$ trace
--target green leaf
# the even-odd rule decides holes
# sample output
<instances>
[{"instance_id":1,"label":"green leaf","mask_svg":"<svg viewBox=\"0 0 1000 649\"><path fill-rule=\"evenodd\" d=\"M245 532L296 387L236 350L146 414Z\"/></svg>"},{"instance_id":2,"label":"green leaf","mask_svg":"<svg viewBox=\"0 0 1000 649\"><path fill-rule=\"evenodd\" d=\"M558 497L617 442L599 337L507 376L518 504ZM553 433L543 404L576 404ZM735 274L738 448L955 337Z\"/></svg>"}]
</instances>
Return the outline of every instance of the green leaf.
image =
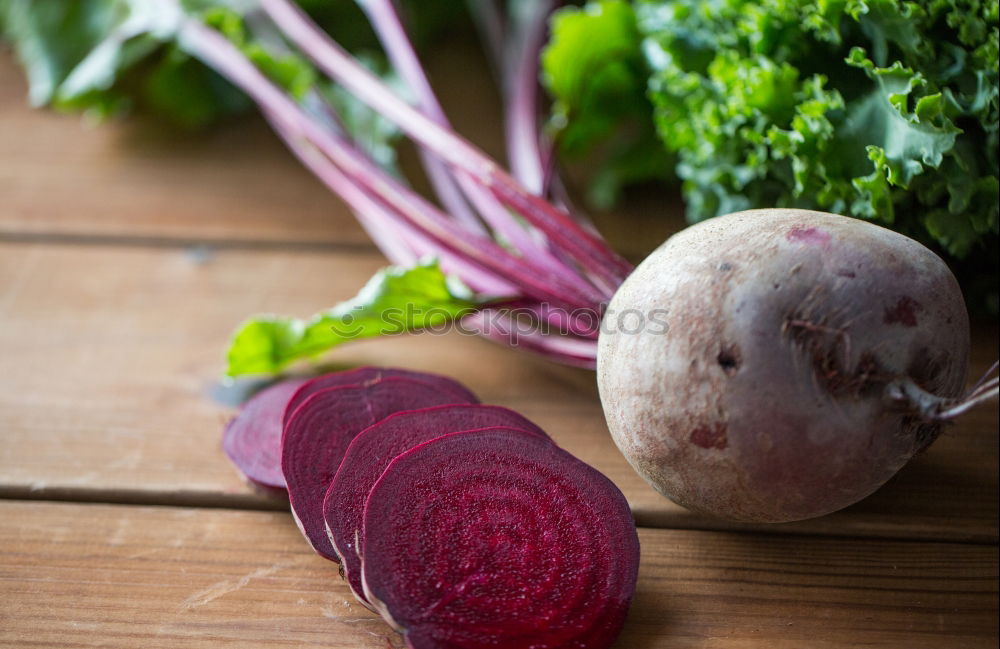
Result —
<instances>
[{"instance_id":1,"label":"green leaf","mask_svg":"<svg viewBox=\"0 0 1000 649\"><path fill-rule=\"evenodd\" d=\"M394 335L444 325L472 311L484 301L454 278L445 275L434 261L427 261L412 268L388 267L378 272L355 297L306 320L273 316L261 316L244 323L234 335L227 353L227 375L235 376L276 373L295 361L314 358L345 342L388 335Z\"/></svg>"},{"instance_id":2,"label":"green leaf","mask_svg":"<svg viewBox=\"0 0 1000 649\"><path fill-rule=\"evenodd\" d=\"M154 67L142 81L141 94L142 104L160 115L167 116L172 123L187 129L201 129L211 125L223 116L245 112L252 104L248 98L216 73L191 57L172 43L167 47Z\"/></svg>"},{"instance_id":3,"label":"green leaf","mask_svg":"<svg viewBox=\"0 0 1000 649\"><path fill-rule=\"evenodd\" d=\"M548 126L563 154L570 157L579 157L599 151L604 168L591 188L590 199L599 204L607 204L616 198L621 186L663 176L669 169L669 157L662 148L650 146L655 137L651 118L652 108L645 96L647 71L641 52L641 38L633 11L629 3L619 0L598 0L581 7L566 7L555 12L551 19L552 38L541 54L541 80L554 99L553 113Z\"/></svg>"},{"instance_id":4,"label":"green leaf","mask_svg":"<svg viewBox=\"0 0 1000 649\"><path fill-rule=\"evenodd\" d=\"M128 8L125 2L114 0L5 0L0 6L0 30L5 38L11 42L26 72L29 83L29 97L32 104L39 107L53 100L59 86L71 72L127 15Z\"/></svg>"},{"instance_id":5,"label":"green leaf","mask_svg":"<svg viewBox=\"0 0 1000 649\"><path fill-rule=\"evenodd\" d=\"M244 112L253 105L242 93L208 67L184 53L175 42L176 23L185 13L201 20L227 37L269 78L305 105L309 96L321 93L345 113L343 122L351 135L383 165L392 168L396 156L392 146L399 130L353 98L323 80L306 58L288 51L277 32L268 32L259 21L251 30L244 16L258 5L256 0L180 0L180 4L150 0L0 0L0 33L14 45L28 75L32 104L53 106L62 110L84 111L91 117L103 118L135 109L150 111L183 128L203 128L233 114ZM330 2L326 0L300 0L300 4L340 42L353 48L373 48L377 42L359 8L352 2ZM454 7L430 19L419 19L421 32L434 33L456 19ZM391 80L386 66L365 55L371 69L379 69Z\"/></svg>"},{"instance_id":6,"label":"green leaf","mask_svg":"<svg viewBox=\"0 0 1000 649\"><path fill-rule=\"evenodd\" d=\"M962 279L971 284L984 265L972 257L995 255L998 231L998 132L1000 128L997 61L1000 30L997 3L974 0L633 0L632 5L648 75L646 88L662 148L675 156L675 174L680 178L690 222L749 207L805 207L876 220L968 263L958 267ZM581 102L573 114L556 104L553 115L568 120L567 131L607 116ZM596 186L612 167L603 163L591 178ZM563 65L572 66L572 52L566 49ZM991 290L997 285L995 264ZM638 142L626 154L640 151ZM987 304L997 300L977 296Z\"/></svg>"},{"instance_id":7,"label":"green leaf","mask_svg":"<svg viewBox=\"0 0 1000 649\"><path fill-rule=\"evenodd\" d=\"M28 73L31 100L37 105L48 104L63 110L80 110L96 117L104 117L127 110L139 104L182 126L204 127L224 115L245 110L251 105L239 92L209 69L179 52L173 42L177 25L183 14L174 3L141 0L7 0L0 7L0 18L5 36L12 42Z\"/></svg>"},{"instance_id":8,"label":"green leaf","mask_svg":"<svg viewBox=\"0 0 1000 649\"><path fill-rule=\"evenodd\" d=\"M630 72L623 63L622 58L634 58L640 38L631 6L620 0L603 0L587 4L584 8L568 8L555 12L551 19L553 35L551 42L544 50L541 57L543 76L546 86L555 97L571 108L579 107L588 95L608 83L616 85L630 83Z\"/></svg>"}]
</instances>

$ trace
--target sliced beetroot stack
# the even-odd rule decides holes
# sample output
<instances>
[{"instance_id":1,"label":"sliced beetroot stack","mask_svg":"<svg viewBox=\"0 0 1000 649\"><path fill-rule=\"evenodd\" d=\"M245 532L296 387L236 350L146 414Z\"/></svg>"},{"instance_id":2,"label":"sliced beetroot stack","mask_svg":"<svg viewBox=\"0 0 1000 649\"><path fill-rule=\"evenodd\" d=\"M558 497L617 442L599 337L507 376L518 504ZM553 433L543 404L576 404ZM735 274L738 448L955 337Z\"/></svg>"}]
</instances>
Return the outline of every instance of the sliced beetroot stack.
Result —
<instances>
[{"instance_id":1,"label":"sliced beetroot stack","mask_svg":"<svg viewBox=\"0 0 1000 649\"><path fill-rule=\"evenodd\" d=\"M281 439L284 425L298 406L311 395L323 389L351 385L368 385L388 377L406 378L436 387L443 395L453 395L448 402L461 403L475 403L479 400L462 385L452 379L438 375L396 368L362 367L346 371L326 374L311 378L294 378L285 380L262 390L245 403L240 412L226 427L223 438L223 450L240 472L253 483L269 488L284 489L286 485L281 468Z\"/></svg>"},{"instance_id":2,"label":"sliced beetroot stack","mask_svg":"<svg viewBox=\"0 0 1000 649\"><path fill-rule=\"evenodd\" d=\"M369 494L366 503L361 543L365 594L389 623L404 634L412 649L596 649L609 647L621 629L635 588L640 547L626 498L606 477L537 434L495 429L452 434L429 441L394 458Z\"/></svg>"},{"instance_id":3,"label":"sliced beetroot stack","mask_svg":"<svg viewBox=\"0 0 1000 649\"><path fill-rule=\"evenodd\" d=\"M371 489L394 458L416 446L449 433L469 430L502 427L530 432L542 437L548 436L529 420L514 411L497 406L475 405L448 405L394 414L366 429L356 436L347 449L339 469L327 490L323 506L323 515L330 540L341 559L343 573L354 593L362 603L369 605L363 593L361 577L361 563L355 543L362 526L365 502Z\"/></svg>"},{"instance_id":4,"label":"sliced beetroot stack","mask_svg":"<svg viewBox=\"0 0 1000 649\"><path fill-rule=\"evenodd\" d=\"M558 448L539 427L512 410L479 404L473 394L452 379L405 370L362 368L352 371L277 384L255 396L227 428L224 438L226 453L251 480L269 486L286 486L294 516L310 545L325 558L342 561L342 572L357 597L404 634L410 649L607 649L620 631L635 587L640 548L629 507L620 491L600 473Z\"/></svg>"},{"instance_id":5,"label":"sliced beetroot stack","mask_svg":"<svg viewBox=\"0 0 1000 649\"><path fill-rule=\"evenodd\" d=\"M321 555L335 561L339 560L327 536L323 515L323 501L328 488L351 441L364 429L396 412L459 402L459 398L453 392L444 392L437 385L407 378L389 377L375 380L365 384L326 388L311 394L297 407L285 426L282 436L281 463L293 514L301 530L314 549Z\"/></svg>"}]
</instances>

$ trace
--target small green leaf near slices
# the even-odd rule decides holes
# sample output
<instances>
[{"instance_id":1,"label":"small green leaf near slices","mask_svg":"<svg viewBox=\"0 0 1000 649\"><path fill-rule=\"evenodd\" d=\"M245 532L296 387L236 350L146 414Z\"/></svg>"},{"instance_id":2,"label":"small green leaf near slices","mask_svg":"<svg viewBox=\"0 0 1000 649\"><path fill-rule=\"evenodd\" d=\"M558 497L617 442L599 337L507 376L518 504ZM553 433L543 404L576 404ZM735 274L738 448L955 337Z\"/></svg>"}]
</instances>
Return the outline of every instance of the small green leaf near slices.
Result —
<instances>
[{"instance_id":1,"label":"small green leaf near slices","mask_svg":"<svg viewBox=\"0 0 1000 649\"><path fill-rule=\"evenodd\" d=\"M345 342L389 335L395 335L446 324L472 311L485 301L461 283L441 271L436 261L425 261L411 268L390 266L379 271L356 296L308 319L267 316L256 317L243 324L234 335L227 353L227 374L232 377L276 373L296 361L314 358Z\"/></svg>"}]
</instances>

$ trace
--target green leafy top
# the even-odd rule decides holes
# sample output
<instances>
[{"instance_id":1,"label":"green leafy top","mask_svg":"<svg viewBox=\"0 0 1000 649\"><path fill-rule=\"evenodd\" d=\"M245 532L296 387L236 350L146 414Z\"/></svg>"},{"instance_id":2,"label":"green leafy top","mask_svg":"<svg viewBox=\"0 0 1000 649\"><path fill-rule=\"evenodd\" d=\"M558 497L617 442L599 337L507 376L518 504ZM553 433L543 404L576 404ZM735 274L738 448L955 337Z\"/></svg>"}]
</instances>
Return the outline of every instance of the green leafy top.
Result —
<instances>
[{"instance_id":1,"label":"green leafy top","mask_svg":"<svg viewBox=\"0 0 1000 649\"><path fill-rule=\"evenodd\" d=\"M195 15L219 30L268 77L299 101L314 92L348 115L344 125L379 162L391 166L394 160L393 142L398 135L397 129L358 102L322 79L309 62L285 49L281 37L267 30L266 21L248 21L256 7L255 0L183 0L181 4L143 0L0 0L0 34L12 43L26 71L32 105L49 105L62 110L82 111L99 120L140 107L186 129L207 127L229 116L247 111L253 105L246 97L216 73L186 53L174 39L182 10ZM339 40L360 49L368 66L388 79L387 64L371 52L377 45L366 20L353 3L310 0L300 3L323 23L332 27Z\"/></svg>"},{"instance_id":2,"label":"green leafy top","mask_svg":"<svg viewBox=\"0 0 1000 649\"><path fill-rule=\"evenodd\" d=\"M274 316L258 316L244 323L234 335L227 353L227 375L236 376L277 373L297 360L314 358L345 342L442 326L472 311L484 301L455 279L444 274L435 261L427 261L410 268L388 267L378 272L356 296L306 320Z\"/></svg>"},{"instance_id":3,"label":"green leafy top","mask_svg":"<svg viewBox=\"0 0 1000 649\"><path fill-rule=\"evenodd\" d=\"M598 141L598 135L587 130L594 121L613 122L615 101L602 101L598 107L563 89L588 81L600 83L592 68L612 42L623 61L642 56L642 66L630 65L631 79L588 89L589 94L621 93L619 119L631 119L636 101L646 101L662 147L676 157L675 171L682 183L691 222L744 208L774 206L818 208L877 221L943 249L955 258L995 257L998 226L998 4L987 0L935 0L927 3L902 0L703 0L594 0L581 9L566 9L553 24L553 41L543 61L543 79L556 100L555 119L586 142L574 142L574 150Z\"/></svg>"},{"instance_id":4,"label":"green leafy top","mask_svg":"<svg viewBox=\"0 0 1000 649\"><path fill-rule=\"evenodd\" d=\"M571 157L600 154L607 160L590 187L590 199L598 205L607 206L616 200L622 186L650 177L669 173L669 156L657 142L652 116L652 108L644 96L647 72L639 46L641 37L629 3L619 0L588 4L584 9L566 8L553 13L551 27L554 37L541 56L543 81L553 98L551 129L556 135L561 151Z\"/></svg>"}]
</instances>

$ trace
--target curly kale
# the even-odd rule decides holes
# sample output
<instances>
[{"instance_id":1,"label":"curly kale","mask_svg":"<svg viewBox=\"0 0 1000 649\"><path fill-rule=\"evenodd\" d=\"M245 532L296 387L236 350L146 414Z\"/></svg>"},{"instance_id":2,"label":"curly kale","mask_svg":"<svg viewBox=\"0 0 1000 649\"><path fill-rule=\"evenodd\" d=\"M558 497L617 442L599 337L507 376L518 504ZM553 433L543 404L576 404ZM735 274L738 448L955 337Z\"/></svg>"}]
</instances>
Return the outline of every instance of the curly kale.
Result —
<instances>
[{"instance_id":1,"label":"curly kale","mask_svg":"<svg viewBox=\"0 0 1000 649\"><path fill-rule=\"evenodd\" d=\"M621 147L619 135L600 125L614 121L610 106L620 105L623 120L642 112L635 104L642 99L664 150L673 156L673 171L681 181L689 220L696 221L741 209L773 206L815 208L871 220L908 234L987 274L989 309L996 311L996 247L998 227L998 10L996 2L975 0L634 0L605 0L562 10L553 20L553 38L543 58L543 79L554 98L554 126L573 134L571 153ZM605 160L602 175L616 177L615 166L631 157L620 153ZM586 55L613 40L617 56ZM646 177L668 178L663 168L648 167ZM965 274L966 285L985 280ZM641 64L620 65L641 56ZM616 174L628 181L636 175Z\"/></svg>"}]
</instances>

